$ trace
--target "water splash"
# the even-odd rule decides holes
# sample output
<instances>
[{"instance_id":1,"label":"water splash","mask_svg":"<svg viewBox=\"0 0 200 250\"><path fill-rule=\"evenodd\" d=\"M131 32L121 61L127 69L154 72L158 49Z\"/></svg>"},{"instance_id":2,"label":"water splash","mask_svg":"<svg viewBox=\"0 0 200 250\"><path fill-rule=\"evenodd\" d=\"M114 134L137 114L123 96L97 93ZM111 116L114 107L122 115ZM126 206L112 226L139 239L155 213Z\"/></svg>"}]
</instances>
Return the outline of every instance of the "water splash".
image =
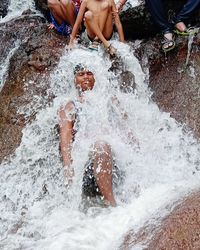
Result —
<instances>
[{"instance_id":1,"label":"water splash","mask_svg":"<svg viewBox=\"0 0 200 250\"><path fill-rule=\"evenodd\" d=\"M189 34L188 39L188 51L186 59L185 67L189 66L188 65L189 60L191 52L192 46L192 44L194 40L194 38L199 31L199 28L194 28L194 30Z\"/></svg>"},{"instance_id":2,"label":"water splash","mask_svg":"<svg viewBox=\"0 0 200 250\"><path fill-rule=\"evenodd\" d=\"M35 120L24 129L21 143L16 152L9 162L4 162L0 168L0 179L1 183L0 198L1 224L0 223L1 246L4 250L18 248L40 250L62 249L77 250L100 250L117 249L124 235L130 228L137 232L145 222L153 218L162 216L168 212L166 206L194 188L199 186L199 176L198 171L200 146L190 134L184 134L181 126L167 113L161 112L151 99L151 94L145 81L146 77L142 71L141 66L128 45L113 42L123 61L123 68L132 72L135 76L136 90L130 93L122 93L119 88L120 82L109 69L112 63L107 57L102 57L103 50L98 54L85 51L78 48L69 53L64 53L56 70L52 73L50 90L56 97L52 105L39 111ZM100 138L109 142L115 153L118 166L125 171L126 175L125 181L119 193L115 190L118 207L109 209L93 208L89 209L87 215L78 210L81 199L81 187L83 170L91 142ZM77 97L73 81L73 67L80 62L85 63L95 74L96 81L94 90L86 95L87 101L83 107L85 114L84 119L80 121L81 127L76 137L78 144L73 150L75 174L74 184L70 190L66 190L64 185L62 163L59 153L59 140L56 128L58 121L58 111L61 105ZM113 95L117 96L121 107L128 114L125 123L111 100ZM126 131L132 131L139 142L139 149L130 144ZM82 136L87 133L87 139Z\"/></svg>"},{"instance_id":3,"label":"water splash","mask_svg":"<svg viewBox=\"0 0 200 250\"><path fill-rule=\"evenodd\" d=\"M10 64L10 60L11 58L19 47L20 45L20 41L18 40L14 43L14 47L11 49L10 50L7 56L4 61L4 62L1 63L0 68L0 92L4 84L7 74L8 69Z\"/></svg>"},{"instance_id":4,"label":"water splash","mask_svg":"<svg viewBox=\"0 0 200 250\"><path fill-rule=\"evenodd\" d=\"M8 12L6 16L0 20L0 24L1 23L7 22L14 18L21 16L21 14L25 11L31 9L29 10L35 11L35 4L33 0L30 1L26 0L10 0L9 6L8 8Z\"/></svg>"}]
</instances>

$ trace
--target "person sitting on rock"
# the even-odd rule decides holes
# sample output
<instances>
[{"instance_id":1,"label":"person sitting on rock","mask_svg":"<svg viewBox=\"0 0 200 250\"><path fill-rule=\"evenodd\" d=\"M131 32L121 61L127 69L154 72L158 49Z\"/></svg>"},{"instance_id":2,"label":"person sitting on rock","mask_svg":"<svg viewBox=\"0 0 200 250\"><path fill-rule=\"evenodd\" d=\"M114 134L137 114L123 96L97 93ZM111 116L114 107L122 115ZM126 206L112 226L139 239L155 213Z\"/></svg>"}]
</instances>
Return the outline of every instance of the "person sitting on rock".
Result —
<instances>
[{"instance_id":1,"label":"person sitting on rock","mask_svg":"<svg viewBox=\"0 0 200 250\"><path fill-rule=\"evenodd\" d=\"M112 36L113 32L113 19L119 35L119 40L124 43L124 37L123 28L115 5L114 0L83 0L81 5L80 10L78 15L70 37L69 48L73 47L72 46L80 25L84 19L88 37L92 43L89 48L93 50L98 50L98 46L100 41L102 42L104 46L111 55L115 54L116 49L112 47L109 41ZM114 16L113 13L117 13Z\"/></svg>"},{"instance_id":2,"label":"person sitting on rock","mask_svg":"<svg viewBox=\"0 0 200 250\"><path fill-rule=\"evenodd\" d=\"M193 12L200 4L200 0L188 0L178 14L177 14L172 23L169 22L166 14L164 10L163 1L164 0L146 0L146 3L148 7L153 19L155 22L160 28L163 34L162 49L165 53L175 48L175 41L173 36L173 32L179 35L188 36L191 32L195 33L197 29L191 28L187 28L185 24L185 20L186 22L191 16Z\"/></svg>"},{"instance_id":3,"label":"person sitting on rock","mask_svg":"<svg viewBox=\"0 0 200 250\"><path fill-rule=\"evenodd\" d=\"M105 203L105 205L112 206L116 206L116 201L113 192L113 185L119 185L122 180L121 172L117 166L116 161L113 157L113 152L110 145L103 138L100 133L98 137L99 130L97 125L93 129L93 125L90 121L95 121L96 117L93 117L93 113L94 105L91 104L86 94L93 89L95 83L95 79L93 74L85 65L79 64L74 68L75 82L74 80L75 86L78 91L78 100L70 101L65 105L61 106L59 112L60 144L61 154L63 159L65 180L67 185L71 185L74 176L74 172L72 154L72 149L76 151L78 146L80 151L84 150L80 145L87 151L86 147L92 143L91 149L88 149L89 153L89 158L85 165L84 170L82 193L83 197L88 200L92 197L101 197ZM136 145L136 141L129 131L125 136L127 141L131 145ZM127 117L123 109L119 109L122 114L122 125ZM114 98L112 109L112 111L115 106L118 114L118 103ZM82 129L83 121L86 121L86 131ZM104 133L110 134L109 128L106 128ZM87 113L85 109L89 108L92 109ZM107 137L107 134L103 134Z\"/></svg>"},{"instance_id":4,"label":"person sitting on rock","mask_svg":"<svg viewBox=\"0 0 200 250\"><path fill-rule=\"evenodd\" d=\"M81 0L48 0L48 8L50 9L50 13L51 23L49 26L50 29L54 29L59 33L65 36L69 36L71 32L75 22L81 4Z\"/></svg>"}]
</instances>

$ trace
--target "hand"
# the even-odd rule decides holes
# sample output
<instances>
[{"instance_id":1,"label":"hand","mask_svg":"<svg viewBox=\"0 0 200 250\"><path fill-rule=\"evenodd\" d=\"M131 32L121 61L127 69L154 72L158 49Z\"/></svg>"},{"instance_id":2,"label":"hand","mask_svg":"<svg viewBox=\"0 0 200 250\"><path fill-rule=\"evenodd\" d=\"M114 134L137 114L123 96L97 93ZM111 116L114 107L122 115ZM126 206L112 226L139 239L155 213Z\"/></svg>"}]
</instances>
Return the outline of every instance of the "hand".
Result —
<instances>
[{"instance_id":1,"label":"hand","mask_svg":"<svg viewBox=\"0 0 200 250\"><path fill-rule=\"evenodd\" d=\"M70 166L64 166L64 176L65 180L64 182L65 186L69 187L70 186L72 185L72 181L74 176L74 169Z\"/></svg>"},{"instance_id":2,"label":"hand","mask_svg":"<svg viewBox=\"0 0 200 250\"><path fill-rule=\"evenodd\" d=\"M70 35L69 45L68 43L67 49L69 49L69 50L73 48L74 46L75 41L76 43L76 39L71 36Z\"/></svg>"},{"instance_id":3,"label":"hand","mask_svg":"<svg viewBox=\"0 0 200 250\"><path fill-rule=\"evenodd\" d=\"M52 24L48 24L48 29L53 30L51 29L55 29L55 28L54 24L50 23Z\"/></svg>"}]
</instances>

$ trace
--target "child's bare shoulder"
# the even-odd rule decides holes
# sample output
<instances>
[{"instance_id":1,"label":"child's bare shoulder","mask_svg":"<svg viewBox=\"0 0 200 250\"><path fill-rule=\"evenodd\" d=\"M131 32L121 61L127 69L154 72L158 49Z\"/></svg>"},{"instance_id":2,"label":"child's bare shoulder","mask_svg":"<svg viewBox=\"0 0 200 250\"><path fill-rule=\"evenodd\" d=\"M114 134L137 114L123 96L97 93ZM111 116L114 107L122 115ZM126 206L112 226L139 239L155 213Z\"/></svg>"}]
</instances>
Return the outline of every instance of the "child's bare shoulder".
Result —
<instances>
[{"instance_id":1,"label":"child's bare shoulder","mask_svg":"<svg viewBox=\"0 0 200 250\"><path fill-rule=\"evenodd\" d=\"M82 0L82 5L83 3L86 4L88 3L88 0Z\"/></svg>"}]
</instances>

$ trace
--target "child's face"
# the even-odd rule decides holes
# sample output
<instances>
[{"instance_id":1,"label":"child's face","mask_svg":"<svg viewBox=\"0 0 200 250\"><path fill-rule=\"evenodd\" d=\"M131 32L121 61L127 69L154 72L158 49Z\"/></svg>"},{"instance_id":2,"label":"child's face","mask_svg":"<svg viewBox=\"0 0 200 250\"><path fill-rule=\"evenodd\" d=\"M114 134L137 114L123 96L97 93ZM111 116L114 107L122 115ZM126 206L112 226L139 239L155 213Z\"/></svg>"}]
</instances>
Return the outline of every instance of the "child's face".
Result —
<instances>
[{"instance_id":1,"label":"child's face","mask_svg":"<svg viewBox=\"0 0 200 250\"><path fill-rule=\"evenodd\" d=\"M88 70L80 70L82 71L78 71L75 75L75 85L76 87L81 89L83 91L92 90L94 86L95 81L94 76L92 72Z\"/></svg>"}]
</instances>

